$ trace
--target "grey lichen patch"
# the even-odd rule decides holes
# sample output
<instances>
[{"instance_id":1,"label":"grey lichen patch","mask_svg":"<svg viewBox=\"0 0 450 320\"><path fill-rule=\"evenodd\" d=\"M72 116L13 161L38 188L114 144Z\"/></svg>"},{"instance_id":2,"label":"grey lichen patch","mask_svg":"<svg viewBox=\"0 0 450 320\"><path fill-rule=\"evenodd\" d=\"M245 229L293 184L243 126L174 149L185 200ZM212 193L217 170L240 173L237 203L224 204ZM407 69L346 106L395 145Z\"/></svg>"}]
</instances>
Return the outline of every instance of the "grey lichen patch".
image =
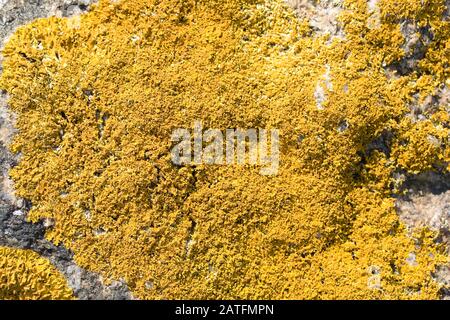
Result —
<instances>
[{"instance_id":1,"label":"grey lichen patch","mask_svg":"<svg viewBox=\"0 0 450 320\"><path fill-rule=\"evenodd\" d=\"M97 2L96 0L43 0L39 1L17 0L0 0L0 46L2 46L2 42L18 27L38 18L53 16L59 16L66 17L75 15L87 10L90 4Z\"/></svg>"},{"instance_id":2,"label":"grey lichen patch","mask_svg":"<svg viewBox=\"0 0 450 320\"><path fill-rule=\"evenodd\" d=\"M411 195L408 199L402 199L397 202L397 207L399 210L400 216L407 225L414 227L428 226L435 230L440 231L449 232L450 218L450 191L448 191L437 195L432 193L416 194Z\"/></svg>"},{"instance_id":3,"label":"grey lichen patch","mask_svg":"<svg viewBox=\"0 0 450 320\"><path fill-rule=\"evenodd\" d=\"M286 0L287 4L295 9L300 18L307 18L312 27L317 35L330 35L331 38L344 38L344 33L338 21L338 17L342 10L343 4L343 0L319 0L315 1L309 0Z\"/></svg>"},{"instance_id":4,"label":"grey lichen patch","mask_svg":"<svg viewBox=\"0 0 450 320\"><path fill-rule=\"evenodd\" d=\"M427 227L437 232L439 235L438 241L442 243L446 246L450 254L450 175L441 174L434 172L426 172L426 173L411 177L407 177L403 184L405 191L405 195L399 198L396 203L396 207L402 222L411 230L422 227ZM442 279L442 270L448 270L448 266L443 266L440 271Z\"/></svg>"},{"instance_id":5,"label":"grey lichen patch","mask_svg":"<svg viewBox=\"0 0 450 320\"><path fill-rule=\"evenodd\" d=\"M14 185L8 174L9 169L16 163L17 157L13 155L7 150L7 146L11 143L13 137L16 132L14 127L15 119L14 115L7 109L7 95L0 93L0 175L0 198L7 203L17 207L20 207L19 199L17 199L14 193Z\"/></svg>"},{"instance_id":6,"label":"grey lichen patch","mask_svg":"<svg viewBox=\"0 0 450 320\"><path fill-rule=\"evenodd\" d=\"M11 141L16 131L15 126L14 128L15 119L14 115L7 109L7 96L4 94L0 94L0 142L4 145L8 145Z\"/></svg>"},{"instance_id":7,"label":"grey lichen patch","mask_svg":"<svg viewBox=\"0 0 450 320\"><path fill-rule=\"evenodd\" d=\"M378 5L379 0L369 0L368 3L368 8L370 15L371 13L368 23L369 28L373 28L372 29L380 27L381 23L380 18L381 20L381 13L380 9Z\"/></svg>"}]
</instances>

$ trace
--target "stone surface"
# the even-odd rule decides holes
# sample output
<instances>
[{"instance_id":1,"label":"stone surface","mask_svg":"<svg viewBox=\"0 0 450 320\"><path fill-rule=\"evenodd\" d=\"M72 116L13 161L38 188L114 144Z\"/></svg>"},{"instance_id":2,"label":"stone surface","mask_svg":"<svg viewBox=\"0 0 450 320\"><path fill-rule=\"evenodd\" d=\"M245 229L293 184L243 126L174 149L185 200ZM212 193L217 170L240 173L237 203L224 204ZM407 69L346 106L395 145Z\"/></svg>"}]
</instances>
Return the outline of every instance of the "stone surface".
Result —
<instances>
[{"instance_id":1,"label":"stone surface","mask_svg":"<svg viewBox=\"0 0 450 320\"><path fill-rule=\"evenodd\" d=\"M338 23L337 19L342 9L342 0L286 0L286 3L295 9L300 18L308 18L315 32L319 35L329 34L332 38L337 37L343 39L344 35Z\"/></svg>"},{"instance_id":2,"label":"stone surface","mask_svg":"<svg viewBox=\"0 0 450 320\"><path fill-rule=\"evenodd\" d=\"M401 220L408 226L412 228L427 226L440 233L440 241L450 244L450 175L441 175L437 173L428 172L420 175L407 178L404 183L404 187L406 194L398 199L397 206Z\"/></svg>"}]
</instances>

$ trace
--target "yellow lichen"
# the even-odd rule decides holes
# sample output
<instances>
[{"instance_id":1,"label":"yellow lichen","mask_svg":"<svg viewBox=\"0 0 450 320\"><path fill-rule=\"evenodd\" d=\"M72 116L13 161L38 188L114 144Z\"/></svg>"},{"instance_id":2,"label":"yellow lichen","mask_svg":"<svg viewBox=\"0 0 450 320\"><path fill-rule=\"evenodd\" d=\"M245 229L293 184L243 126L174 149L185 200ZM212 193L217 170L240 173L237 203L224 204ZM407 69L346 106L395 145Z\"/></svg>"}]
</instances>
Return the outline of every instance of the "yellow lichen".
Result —
<instances>
[{"instance_id":1,"label":"yellow lichen","mask_svg":"<svg viewBox=\"0 0 450 320\"><path fill-rule=\"evenodd\" d=\"M306 21L301 21L280 0L184 1L104 0L80 18L76 28L64 18L42 19L19 29L4 48L5 63L0 85L10 94L10 108L18 114L17 125L20 131L10 149L21 154L21 163L11 171L18 194L34 203L29 216L32 222L51 217L56 223L47 233L47 238L74 251L77 263L111 280L124 278L136 297L147 299L175 298L332 299L430 299L437 298L440 287L430 275L446 259L433 240L434 234L425 230L408 233L395 212L395 171L402 170L413 174L448 162L448 120L445 126L444 105L439 116L431 115L417 124L408 114L414 95L427 95L448 80L448 21L442 20L443 1L434 0L432 10L420 9L422 1L380 1L380 23L374 26L365 0L348 0L340 17L346 38L316 36ZM197 119L207 128L275 128L281 131L281 162L278 176L263 177L252 166L174 166L171 161L171 133L178 128L190 128ZM414 73L388 78L384 68L405 58L398 11L399 2L408 9L404 17L434 29L438 35L429 46L430 50ZM392 134L391 153L373 150L368 146L386 132ZM413 253L417 262L413 267L405 260Z\"/></svg>"},{"instance_id":2,"label":"yellow lichen","mask_svg":"<svg viewBox=\"0 0 450 320\"><path fill-rule=\"evenodd\" d=\"M0 247L0 299L15 300L65 300L73 298L72 290L68 287L65 279L53 265L48 260L41 257L36 253L30 250L14 249L4 247Z\"/></svg>"}]
</instances>

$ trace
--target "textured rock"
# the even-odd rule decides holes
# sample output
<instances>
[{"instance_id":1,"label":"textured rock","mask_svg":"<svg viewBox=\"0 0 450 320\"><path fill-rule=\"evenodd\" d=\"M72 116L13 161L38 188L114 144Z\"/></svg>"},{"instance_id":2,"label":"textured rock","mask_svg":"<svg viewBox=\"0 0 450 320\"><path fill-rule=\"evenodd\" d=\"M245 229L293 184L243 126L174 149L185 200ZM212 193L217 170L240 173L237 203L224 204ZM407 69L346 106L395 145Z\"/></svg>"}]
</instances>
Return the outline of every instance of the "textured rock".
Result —
<instances>
[{"instance_id":1,"label":"textured rock","mask_svg":"<svg viewBox=\"0 0 450 320\"><path fill-rule=\"evenodd\" d=\"M439 232L441 237L440 241L450 244L450 179L449 175L442 175L431 172L408 178L404 183L404 187L406 191L406 195L402 196L397 202L397 209L402 220L410 227L422 227L427 226L434 230Z\"/></svg>"},{"instance_id":2,"label":"textured rock","mask_svg":"<svg viewBox=\"0 0 450 320\"><path fill-rule=\"evenodd\" d=\"M342 0L321 0L317 1L305 0L286 0L286 3L296 10L300 18L308 18L312 27L313 27L315 32L319 35L329 34L332 37L344 37L342 30L337 21L338 16L342 9Z\"/></svg>"}]
</instances>

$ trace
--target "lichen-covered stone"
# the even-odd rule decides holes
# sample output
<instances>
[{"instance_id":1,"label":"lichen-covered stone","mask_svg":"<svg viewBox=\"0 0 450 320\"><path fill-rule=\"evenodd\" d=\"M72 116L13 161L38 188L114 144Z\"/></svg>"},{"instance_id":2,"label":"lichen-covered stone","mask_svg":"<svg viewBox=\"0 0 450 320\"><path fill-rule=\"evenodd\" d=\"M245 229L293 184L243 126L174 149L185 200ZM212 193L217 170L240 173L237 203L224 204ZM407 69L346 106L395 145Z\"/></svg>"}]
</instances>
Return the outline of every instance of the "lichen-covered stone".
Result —
<instances>
[{"instance_id":1,"label":"lichen-covered stone","mask_svg":"<svg viewBox=\"0 0 450 320\"><path fill-rule=\"evenodd\" d=\"M36 253L32 251L0 247L0 299L27 300L46 300L53 299L64 300L73 298L73 294L71 290L67 285L65 278L58 271L49 261L41 257Z\"/></svg>"},{"instance_id":2,"label":"lichen-covered stone","mask_svg":"<svg viewBox=\"0 0 450 320\"><path fill-rule=\"evenodd\" d=\"M22 155L20 163L11 171L17 194L33 203L29 216L34 223L48 219L47 239L72 250L79 266L102 274L106 280L124 279L137 298L244 298L263 299L300 298L304 299L369 298L401 299L438 298L441 285L431 277L436 268L448 261L443 249L435 243L436 233L423 228L407 230L395 211L396 194L402 191L394 179L399 172L414 175L431 170L445 172L450 161L448 143L449 126L448 105L440 103L423 111L421 118L410 116L412 102L420 104L448 84L449 23L444 17L445 1L383 1L348 0L335 5L341 36L334 38L306 19L300 19L281 1L244 0L222 1L103 1L77 20L58 18L42 19L19 29L4 48L4 70L0 84L10 95L9 106L16 112L19 132L10 149ZM276 128L282 130L282 161L278 177L262 177L254 167L174 166L170 160L170 135L175 128L188 128L198 119L211 128ZM407 53L402 25L405 19L433 34L417 64L408 69L409 52L415 52L411 42ZM402 64L407 65L402 73L390 75L388 71ZM388 138L380 149L375 142L384 136Z\"/></svg>"},{"instance_id":3,"label":"lichen-covered stone","mask_svg":"<svg viewBox=\"0 0 450 320\"><path fill-rule=\"evenodd\" d=\"M105 285L100 275L79 267L73 262L73 254L61 246L56 246L44 239L45 229L41 223L33 224L25 220L29 209L29 203L15 196L13 183L9 176L9 169L16 165L18 156L10 153L5 147L10 144L16 132L14 125L14 114L6 107L7 96L0 91L0 229L0 246L6 246L16 248L33 250L41 256L49 260L65 277L75 296L80 299L133 299L123 280L114 282L110 285ZM30 1L7 0L0 3L0 47L3 47L3 40L9 37L18 26L25 24L37 18L52 16L71 16L87 9L87 5L96 2L91 0L52 0ZM0 62L4 60L0 53ZM0 64L0 72L3 66Z\"/></svg>"}]
</instances>

